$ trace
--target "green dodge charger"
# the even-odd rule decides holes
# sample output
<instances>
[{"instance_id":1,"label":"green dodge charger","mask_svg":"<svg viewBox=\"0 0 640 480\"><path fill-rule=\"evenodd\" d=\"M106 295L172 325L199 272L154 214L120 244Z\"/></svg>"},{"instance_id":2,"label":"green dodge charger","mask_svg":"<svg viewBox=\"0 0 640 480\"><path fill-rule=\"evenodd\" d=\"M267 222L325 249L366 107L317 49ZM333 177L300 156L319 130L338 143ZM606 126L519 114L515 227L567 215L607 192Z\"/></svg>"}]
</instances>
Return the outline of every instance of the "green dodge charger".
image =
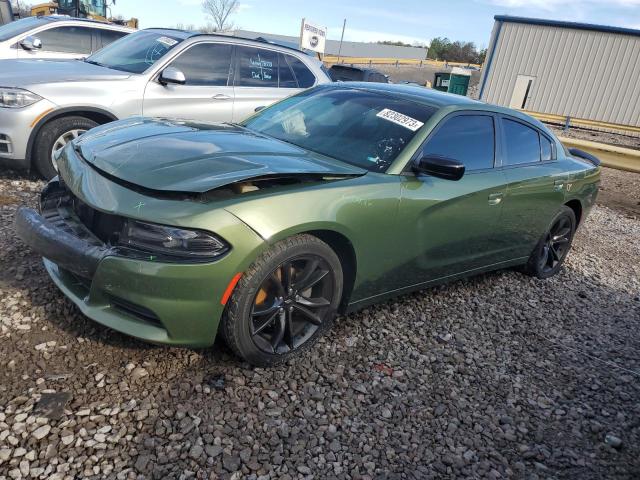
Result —
<instances>
[{"instance_id":1,"label":"green dodge charger","mask_svg":"<svg viewBox=\"0 0 640 480\"><path fill-rule=\"evenodd\" d=\"M51 279L90 318L113 329L155 343L201 347L212 346L218 331L237 354L254 365L270 366L310 347L329 327L338 312L346 313L401 294L485 271L515 267L542 279L557 274L569 251L575 231L595 203L600 175L599 160L579 151L568 152L543 124L519 112L417 87L374 84L337 84L317 87L277 103L239 124L207 124L161 119L134 118L101 126L80 137L58 153L59 176L43 190L38 211L24 207L17 212L16 229L22 240L42 255Z\"/></svg>"}]
</instances>

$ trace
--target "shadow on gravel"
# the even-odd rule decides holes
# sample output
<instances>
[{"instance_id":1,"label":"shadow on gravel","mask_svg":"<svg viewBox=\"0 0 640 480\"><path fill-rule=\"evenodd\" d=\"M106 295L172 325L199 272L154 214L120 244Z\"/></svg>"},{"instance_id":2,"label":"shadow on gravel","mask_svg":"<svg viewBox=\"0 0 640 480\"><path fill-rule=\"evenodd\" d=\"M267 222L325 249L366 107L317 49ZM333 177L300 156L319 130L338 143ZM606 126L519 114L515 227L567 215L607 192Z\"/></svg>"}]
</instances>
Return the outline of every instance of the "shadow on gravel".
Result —
<instances>
[{"instance_id":1,"label":"shadow on gravel","mask_svg":"<svg viewBox=\"0 0 640 480\"><path fill-rule=\"evenodd\" d=\"M297 361L269 370L248 368L225 353L203 352L192 368L160 388L153 401L167 410L148 420L138 436L137 470L151 478L178 478L185 472L193 472L196 478L207 478L214 471L222 478L239 478L237 473L295 479L313 472L315 478L412 479L452 477L485 478L639 478L639 377L619 368L640 371L637 299L568 269L558 278L545 282L533 280L514 272L499 272L420 292L343 318L317 347ZM589 303L581 294L586 286L599 301ZM604 438L620 438L622 446L612 447ZM620 336L607 333L613 324L622 330ZM501 297L514 300L500 305L496 299Z\"/></svg>"}]
</instances>

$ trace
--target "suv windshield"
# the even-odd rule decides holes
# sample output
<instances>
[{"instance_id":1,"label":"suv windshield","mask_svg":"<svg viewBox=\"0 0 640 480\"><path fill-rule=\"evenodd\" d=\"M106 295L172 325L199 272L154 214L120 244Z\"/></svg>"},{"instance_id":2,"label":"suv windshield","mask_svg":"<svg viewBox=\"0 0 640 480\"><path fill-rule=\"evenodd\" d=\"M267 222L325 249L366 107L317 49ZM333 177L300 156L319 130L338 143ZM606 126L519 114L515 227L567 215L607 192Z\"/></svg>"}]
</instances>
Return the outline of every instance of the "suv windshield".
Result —
<instances>
[{"instance_id":1,"label":"suv windshield","mask_svg":"<svg viewBox=\"0 0 640 480\"><path fill-rule=\"evenodd\" d=\"M0 41L5 41L17 36L25 33L33 29L47 24L51 22L51 20L40 17L30 17L11 22L0 27Z\"/></svg>"},{"instance_id":2,"label":"suv windshield","mask_svg":"<svg viewBox=\"0 0 640 480\"><path fill-rule=\"evenodd\" d=\"M139 74L144 72L148 69L167 53L184 40L172 35L160 32L142 31L127 36L114 42L85 60L86 62L126 72Z\"/></svg>"},{"instance_id":3,"label":"suv windshield","mask_svg":"<svg viewBox=\"0 0 640 480\"><path fill-rule=\"evenodd\" d=\"M436 109L425 105L371 91L351 88L334 87L316 87L284 100L246 120L243 125L250 130L268 135L311 151L372 171L385 172L428 119L435 113Z\"/></svg>"}]
</instances>

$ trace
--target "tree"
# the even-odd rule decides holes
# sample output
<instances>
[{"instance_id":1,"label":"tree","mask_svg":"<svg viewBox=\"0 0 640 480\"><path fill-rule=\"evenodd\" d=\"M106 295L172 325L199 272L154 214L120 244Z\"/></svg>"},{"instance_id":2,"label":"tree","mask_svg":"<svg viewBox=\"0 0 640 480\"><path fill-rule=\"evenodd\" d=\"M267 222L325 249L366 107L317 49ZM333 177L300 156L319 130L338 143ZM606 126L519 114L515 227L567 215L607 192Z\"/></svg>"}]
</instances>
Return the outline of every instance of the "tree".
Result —
<instances>
[{"instance_id":1,"label":"tree","mask_svg":"<svg viewBox=\"0 0 640 480\"><path fill-rule=\"evenodd\" d=\"M438 37L433 39L427 54L428 58L452 62L469 63L475 63L479 64L483 63L486 53L486 49L479 51L473 42L452 41L447 38Z\"/></svg>"},{"instance_id":2,"label":"tree","mask_svg":"<svg viewBox=\"0 0 640 480\"><path fill-rule=\"evenodd\" d=\"M230 20L231 16L236 13L239 7L239 0L203 0L202 4L202 8L205 13L212 21L212 30L218 32L225 32L233 29L234 25Z\"/></svg>"},{"instance_id":3,"label":"tree","mask_svg":"<svg viewBox=\"0 0 640 480\"><path fill-rule=\"evenodd\" d=\"M401 41L391 41L387 40L385 41L378 41L377 43L382 45L399 46L407 47L411 47L412 45L405 43Z\"/></svg>"},{"instance_id":4,"label":"tree","mask_svg":"<svg viewBox=\"0 0 640 480\"><path fill-rule=\"evenodd\" d=\"M428 58L437 60L441 60L445 59L445 57L450 47L451 42L448 38L436 37L431 42L430 47L427 54Z\"/></svg>"}]
</instances>

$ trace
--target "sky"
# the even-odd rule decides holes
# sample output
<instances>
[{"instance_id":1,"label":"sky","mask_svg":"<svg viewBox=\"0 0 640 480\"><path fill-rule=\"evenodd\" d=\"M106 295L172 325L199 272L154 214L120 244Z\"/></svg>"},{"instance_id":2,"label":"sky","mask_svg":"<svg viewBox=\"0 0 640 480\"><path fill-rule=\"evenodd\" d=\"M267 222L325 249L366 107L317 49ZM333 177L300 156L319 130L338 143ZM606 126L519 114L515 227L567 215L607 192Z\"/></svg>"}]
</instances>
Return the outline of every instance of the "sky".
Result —
<instances>
[{"instance_id":1,"label":"sky","mask_svg":"<svg viewBox=\"0 0 640 480\"><path fill-rule=\"evenodd\" d=\"M479 47L487 47L493 23L493 16L499 14L592 23L640 29L640 0L352 0L324 0L315 2L278 0L240 0L240 7L232 20L237 27L247 30L295 36L299 35L302 17L328 28L328 38L340 40L343 20L348 19L344 40L373 42L385 40L428 43L434 37L447 37L453 40L473 41ZM140 18L140 28L157 27L174 27L178 24L200 26L208 22L201 8L201 0L118 0L112 10L112 14Z\"/></svg>"}]
</instances>

